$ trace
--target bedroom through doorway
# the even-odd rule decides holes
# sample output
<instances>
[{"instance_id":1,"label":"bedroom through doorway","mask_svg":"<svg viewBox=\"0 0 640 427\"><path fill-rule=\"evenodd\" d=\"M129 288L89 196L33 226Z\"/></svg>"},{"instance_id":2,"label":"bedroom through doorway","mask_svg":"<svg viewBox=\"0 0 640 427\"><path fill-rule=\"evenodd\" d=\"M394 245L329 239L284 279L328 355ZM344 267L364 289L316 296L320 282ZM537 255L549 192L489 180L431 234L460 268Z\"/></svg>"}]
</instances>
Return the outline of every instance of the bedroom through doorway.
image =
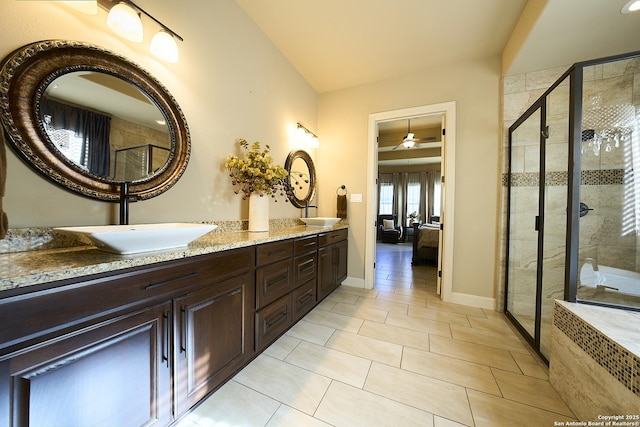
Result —
<instances>
[{"instance_id":1,"label":"bedroom through doorway","mask_svg":"<svg viewBox=\"0 0 640 427\"><path fill-rule=\"evenodd\" d=\"M436 282L435 292L446 302L451 296L452 249L453 233L453 197L446 197L446 193L453 194L455 177L453 165L455 141L455 102L445 103L372 114L369 118L369 158L370 196L367 201L367 222L374 225L367 233L365 259L365 288L382 287L394 284L401 287ZM439 225L450 219L448 226L442 231ZM446 188L441 178L448 174Z\"/></svg>"},{"instance_id":2,"label":"bedroom through doorway","mask_svg":"<svg viewBox=\"0 0 640 427\"><path fill-rule=\"evenodd\" d=\"M429 284L429 289L437 293L437 285L441 181L443 114L430 114L383 122L378 125L377 170L376 242L375 281L377 288L392 287L413 287L424 288Z\"/></svg>"}]
</instances>

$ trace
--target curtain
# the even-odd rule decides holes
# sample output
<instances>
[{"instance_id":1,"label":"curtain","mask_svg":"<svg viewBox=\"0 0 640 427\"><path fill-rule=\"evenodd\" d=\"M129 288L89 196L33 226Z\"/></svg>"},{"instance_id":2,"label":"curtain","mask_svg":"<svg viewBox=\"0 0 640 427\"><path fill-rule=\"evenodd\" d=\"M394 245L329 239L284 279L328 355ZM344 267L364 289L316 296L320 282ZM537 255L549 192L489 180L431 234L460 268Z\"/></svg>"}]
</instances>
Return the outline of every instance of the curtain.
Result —
<instances>
[{"instance_id":1,"label":"curtain","mask_svg":"<svg viewBox=\"0 0 640 427\"><path fill-rule=\"evenodd\" d=\"M82 165L92 173L99 176L109 176L110 166L110 117L102 114L68 105L43 97L41 101L41 115L50 117L49 126L54 129L66 129L75 132L75 136L83 139L81 158Z\"/></svg>"},{"instance_id":2,"label":"curtain","mask_svg":"<svg viewBox=\"0 0 640 427\"><path fill-rule=\"evenodd\" d=\"M420 187L419 192L418 212L423 222L429 222L430 217L433 213L434 187L436 180L439 182L440 176L440 172L413 172L411 173L380 173L378 176L378 210L377 214L380 215L380 206L381 188L386 185L393 185L393 189L392 214L397 215L398 221L405 226L410 226L408 216L415 208L409 209L407 205L409 193L409 186L419 184Z\"/></svg>"}]
</instances>

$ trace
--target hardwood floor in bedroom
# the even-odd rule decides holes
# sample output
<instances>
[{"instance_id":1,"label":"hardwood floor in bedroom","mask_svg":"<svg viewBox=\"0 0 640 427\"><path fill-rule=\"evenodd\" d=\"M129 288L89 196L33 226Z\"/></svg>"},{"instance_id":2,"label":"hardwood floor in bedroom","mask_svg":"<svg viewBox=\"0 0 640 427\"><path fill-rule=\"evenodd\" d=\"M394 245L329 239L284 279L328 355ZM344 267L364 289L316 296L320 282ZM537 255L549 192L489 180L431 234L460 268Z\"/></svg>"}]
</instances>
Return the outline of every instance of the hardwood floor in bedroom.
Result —
<instances>
[{"instance_id":1,"label":"hardwood floor in bedroom","mask_svg":"<svg viewBox=\"0 0 640 427\"><path fill-rule=\"evenodd\" d=\"M574 416L549 383L546 368L531 352L502 314L488 310L442 302L435 291L435 266L411 266L411 244L379 244L376 263L376 286L370 290L341 286L231 380L177 424L181 427L216 426L366 426L475 427L517 425L522 426L553 426L554 422L574 420Z\"/></svg>"}]
</instances>

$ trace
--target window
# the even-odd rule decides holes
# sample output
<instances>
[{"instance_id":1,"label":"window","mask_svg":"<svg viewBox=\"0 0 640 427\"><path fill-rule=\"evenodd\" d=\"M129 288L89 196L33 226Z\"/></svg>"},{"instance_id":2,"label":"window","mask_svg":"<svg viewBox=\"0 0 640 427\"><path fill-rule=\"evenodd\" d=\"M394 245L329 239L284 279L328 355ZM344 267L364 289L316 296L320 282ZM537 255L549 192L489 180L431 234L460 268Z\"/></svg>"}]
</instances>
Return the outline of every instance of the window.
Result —
<instances>
[{"instance_id":1,"label":"window","mask_svg":"<svg viewBox=\"0 0 640 427\"><path fill-rule=\"evenodd\" d=\"M51 115L45 115L45 125L47 129L47 132L55 146L66 158L85 169L88 162L86 150L84 150L84 143L83 138L77 136L75 131L67 129L57 129L49 126L51 119Z\"/></svg>"},{"instance_id":2,"label":"window","mask_svg":"<svg viewBox=\"0 0 640 427\"><path fill-rule=\"evenodd\" d=\"M380 189L379 212L381 214L393 214L393 192L394 188L393 184L389 183L380 183Z\"/></svg>"},{"instance_id":3,"label":"window","mask_svg":"<svg viewBox=\"0 0 640 427\"><path fill-rule=\"evenodd\" d=\"M406 211L408 215L414 212L420 213L420 205L421 187L420 182L409 182L407 185L407 194ZM408 217L406 225L411 226L410 221L411 221Z\"/></svg>"}]
</instances>

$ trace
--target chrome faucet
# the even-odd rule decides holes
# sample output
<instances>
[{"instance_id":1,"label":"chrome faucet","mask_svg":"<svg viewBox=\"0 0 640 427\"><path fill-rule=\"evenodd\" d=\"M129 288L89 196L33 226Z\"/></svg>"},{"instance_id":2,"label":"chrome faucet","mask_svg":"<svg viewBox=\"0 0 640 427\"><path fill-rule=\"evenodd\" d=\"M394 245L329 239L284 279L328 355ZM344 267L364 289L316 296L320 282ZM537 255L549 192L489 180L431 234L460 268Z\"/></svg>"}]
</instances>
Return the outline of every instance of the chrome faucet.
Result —
<instances>
[{"instance_id":1,"label":"chrome faucet","mask_svg":"<svg viewBox=\"0 0 640 427\"><path fill-rule=\"evenodd\" d=\"M313 205L309 205L309 200L305 201L305 218L309 218L308 213L309 208L315 208L317 209L318 207Z\"/></svg>"}]
</instances>

